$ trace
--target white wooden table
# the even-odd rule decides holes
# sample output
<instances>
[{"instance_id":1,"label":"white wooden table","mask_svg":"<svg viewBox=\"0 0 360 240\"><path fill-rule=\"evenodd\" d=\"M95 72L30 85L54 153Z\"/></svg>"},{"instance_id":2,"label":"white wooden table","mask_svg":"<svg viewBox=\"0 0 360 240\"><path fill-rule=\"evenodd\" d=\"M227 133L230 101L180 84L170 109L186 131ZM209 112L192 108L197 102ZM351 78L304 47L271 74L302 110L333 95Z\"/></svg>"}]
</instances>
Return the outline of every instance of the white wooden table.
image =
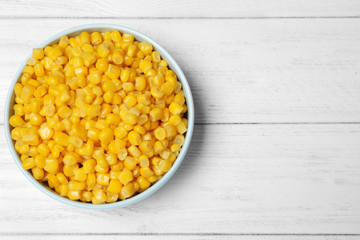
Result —
<instances>
[{"instance_id":1,"label":"white wooden table","mask_svg":"<svg viewBox=\"0 0 360 240\"><path fill-rule=\"evenodd\" d=\"M185 239L360 239L360 0L233 0L165 1L161 0L121 1L100 0L92 1L60 1L52 2L45 0L19 1L0 0L0 124L3 124L4 104L8 88L17 69L33 48L51 35L70 27L87 23L112 23L130 27L144 33L164 46L181 65L192 87L196 109L195 133L189 153L177 173L160 191L140 203L124 208L102 211L93 211L71 207L55 201L42 193L26 180L13 161L7 146L3 126L0 130L0 239Z\"/></svg>"}]
</instances>

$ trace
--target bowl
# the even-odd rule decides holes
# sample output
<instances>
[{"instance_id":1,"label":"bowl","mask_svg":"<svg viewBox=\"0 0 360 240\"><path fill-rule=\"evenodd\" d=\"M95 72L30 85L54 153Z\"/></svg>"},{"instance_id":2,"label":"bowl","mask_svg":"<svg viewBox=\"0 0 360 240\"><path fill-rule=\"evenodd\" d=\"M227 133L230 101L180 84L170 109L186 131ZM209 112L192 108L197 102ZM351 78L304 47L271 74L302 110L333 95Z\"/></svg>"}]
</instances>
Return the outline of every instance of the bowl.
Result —
<instances>
[{"instance_id":1,"label":"bowl","mask_svg":"<svg viewBox=\"0 0 360 240\"><path fill-rule=\"evenodd\" d=\"M129 28L117 25L109 24L88 24L74 27L58 33L49 38L36 48L42 48L59 40L61 36L66 35L70 37L78 35L83 31L92 32L96 31L101 32L118 30L122 33L132 34L139 42L148 42L152 44L155 50L159 52L162 58L168 62L169 68L175 72L182 85L188 109L187 115L188 123L188 129L185 136L185 141L176 160L170 170L159 180L143 192L137 194L130 198L113 203L99 204L86 203L78 201L74 201L59 195L53 190L46 185L34 179L31 172L23 168L22 165L19 154L15 151L14 142L11 137L11 127L9 124L9 117L13 115L14 95L14 85L18 82L23 69L26 64L27 59L31 57L31 53L28 57L22 64L16 73L10 87L6 101L5 112L5 128L7 141L12 155L16 163L21 171L32 184L49 196L61 202L72 206L90 209L107 209L127 206L140 201L148 197L165 185L168 180L172 177L179 167L187 152L192 138L194 126L194 105L190 87L183 72L177 63L166 50L153 40L141 33Z\"/></svg>"}]
</instances>

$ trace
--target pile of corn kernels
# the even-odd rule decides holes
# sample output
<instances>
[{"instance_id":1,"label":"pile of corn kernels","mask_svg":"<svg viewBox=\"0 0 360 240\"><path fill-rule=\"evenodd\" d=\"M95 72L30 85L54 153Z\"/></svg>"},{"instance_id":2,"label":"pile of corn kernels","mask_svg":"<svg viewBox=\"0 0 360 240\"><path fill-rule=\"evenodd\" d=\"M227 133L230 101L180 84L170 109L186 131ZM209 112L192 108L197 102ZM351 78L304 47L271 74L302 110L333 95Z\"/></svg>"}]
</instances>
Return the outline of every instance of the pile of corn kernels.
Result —
<instances>
[{"instance_id":1,"label":"pile of corn kernels","mask_svg":"<svg viewBox=\"0 0 360 240\"><path fill-rule=\"evenodd\" d=\"M46 183L60 195L76 201L91 202L95 204L110 203L126 199L147 189L169 171L177 157L185 139L184 135L187 130L187 119L182 116L187 110L181 84L172 70L168 69L168 65L150 43L137 41L132 34L122 34L118 30L111 32L83 32L78 36L70 38L66 36L61 37L58 43L41 49L33 49L33 54L24 68L19 82L15 84L14 90L15 96L14 113L8 121L12 127L11 136L15 143L15 150L20 154L23 168L31 171L35 179Z\"/></svg>"}]
</instances>

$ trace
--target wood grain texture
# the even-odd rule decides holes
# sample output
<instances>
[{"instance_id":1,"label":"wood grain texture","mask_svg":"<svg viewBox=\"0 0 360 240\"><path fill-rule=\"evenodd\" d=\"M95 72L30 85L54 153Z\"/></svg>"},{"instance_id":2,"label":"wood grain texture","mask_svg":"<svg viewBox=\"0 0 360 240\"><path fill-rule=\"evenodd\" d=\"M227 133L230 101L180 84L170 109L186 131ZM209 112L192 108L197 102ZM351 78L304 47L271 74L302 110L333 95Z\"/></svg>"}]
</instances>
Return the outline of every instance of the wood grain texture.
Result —
<instances>
[{"instance_id":1,"label":"wood grain texture","mask_svg":"<svg viewBox=\"0 0 360 240\"><path fill-rule=\"evenodd\" d=\"M195 102L197 123L226 123L339 122L358 122L360 118L360 83L359 79L360 59L360 19L315 19L217 20L202 19L194 20L162 20L150 19L142 20L135 19L131 20L106 20L106 22L128 26L146 34L165 47L179 63L187 76L193 92ZM0 20L0 27L5 32L0 37L0 77L0 101L4 102L12 78L23 59L30 53L31 49L53 34L73 26L103 21L98 19L82 20L30 20L25 21L21 20ZM4 106L0 105L0 113L2 116ZM21 31L24 37L18 37ZM0 115L0 124L4 118Z\"/></svg>"},{"instance_id":2,"label":"wood grain texture","mask_svg":"<svg viewBox=\"0 0 360 240\"><path fill-rule=\"evenodd\" d=\"M103 239L112 240L118 239L127 240L150 240L155 239L162 240L166 240L170 239L175 240L218 240L222 239L233 240L344 240L348 240L359 239L359 236L354 236L350 235L342 236L317 235L313 236L303 235L288 235L282 236L277 235L273 236L263 235L222 235L218 236L210 235L161 235L153 234L147 235L129 235L88 235L22 235L2 236L2 240L24 239L29 240L61 240L66 239L73 240L99 240Z\"/></svg>"},{"instance_id":3,"label":"wood grain texture","mask_svg":"<svg viewBox=\"0 0 360 240\"><path fill-rule=\"evenodd\" d=\"M281 0L234 0L222 1L218 0L174 1L157 0L149 1L144 0L132 1L130 5L122 1L101 0L89 1L72 1L68 0L58 1L36 0L31 1L7 0L0 0L0 16L16 18L21 17L62 17L76 18L80 17L95 18L93 17L117 18L157 18L161 17L170 18L197 18L201 17L210 18L266 17L356 17L360 16L360 2L355 0L314 0L310 1L292 0L285 1Z\"/></svg>"},{"instance_id":4,"label":"wood grain texture","mask_svg":"<svg viewBox=\"0 0 360 240\"><path fill-rule=\"evenodd\" d=\"M158 192L147 199L130 207L101 211L93 211L71 207L51 199L38 190L27 181L13 162L3 137L0 140L0 190L0 233L100 233L158 233L162 234L181 233L195 234L202 233L212 234L271 233L359 234L360 214L360 180L359 176L360 166L360 125L355 124L299 125L265 125L198 125L188 154L182 165L172 179ZM0 129L0 136L5 136L2 129Z\"/></svg>"}]
</instances>

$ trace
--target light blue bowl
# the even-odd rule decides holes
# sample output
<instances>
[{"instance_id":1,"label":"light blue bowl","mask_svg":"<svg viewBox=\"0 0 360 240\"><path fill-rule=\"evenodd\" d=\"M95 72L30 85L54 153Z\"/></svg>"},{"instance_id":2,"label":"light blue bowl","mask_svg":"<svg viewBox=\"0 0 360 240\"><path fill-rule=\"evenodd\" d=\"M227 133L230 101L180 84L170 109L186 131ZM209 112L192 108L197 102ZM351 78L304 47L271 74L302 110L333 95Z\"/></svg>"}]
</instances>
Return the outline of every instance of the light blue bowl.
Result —
<instances>
[{"instance_id":1,"label":"light blue bowl","mask_svg":"<svg viewBox=\"0 0 360 240\"><path fill-rule=\"evenodd\" d=\"M19 168L29 181L44 193L53 198L68 205L90 209L107 209L128 206L144 199L148 197L161 188L173 175L179 167L185 156L189 148L194 128L194 104L190 88L186 78L180 67L167 51L157 43L148 37L132 29L118 25L108 24L89 24L68 29L57 34L51 37L37 47L42 48L59 40L61 36L66 35L70 37L78 35L83 31L92 32L96 31L101 32L116 30L118 30L123 33L128 33L134 35L137 40L141 42L148 42L152 44L155 50L159 52L164 60L168 62L169 66L176 74L179 80L182 84L183 90L185 94L186 102L188 109L187 115L188 123L188 130L185 137L185 142L178 156L171 169L157 182L145 191L125 200L114 203L109 203L96 205L89 203L85 203L78 201L73 201L59 195L44 184L34 179L30 171L23 169L19 155L15 150L13 141L10 134L12 128L9 124L9 116L13 115L14 95L13 91L15 83L19 81L22 70L26 64L27 59L31 57L31 53L28 57L21 65L14 78L9 90L6 102L5 111L5 129L9 147L15 161Z\"/></svg>"}]
</instances>

